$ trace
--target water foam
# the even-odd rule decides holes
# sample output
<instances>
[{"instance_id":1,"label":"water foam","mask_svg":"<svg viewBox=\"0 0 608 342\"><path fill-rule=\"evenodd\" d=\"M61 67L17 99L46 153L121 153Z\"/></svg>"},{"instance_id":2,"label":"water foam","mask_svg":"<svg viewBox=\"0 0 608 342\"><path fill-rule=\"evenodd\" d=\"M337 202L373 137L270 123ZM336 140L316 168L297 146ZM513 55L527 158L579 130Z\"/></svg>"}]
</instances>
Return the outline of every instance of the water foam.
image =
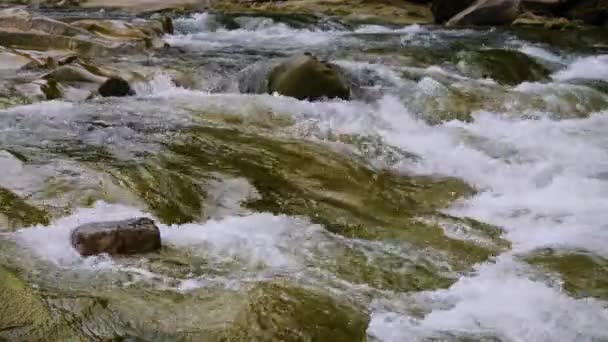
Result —
<instances>
[{"instance_id":1,"label":"water foam","mask_svg":"<svg viewBox=\"0 0 608 342\"><path fill-rule=\"evenodd\" d=\"M495 264L487 264L480 267L476 275L463 278L447 290L441 290L419 294L419 301L430 303L435 309L422 318L415 318L379 308L372 313L368 333L384 342L411 341L423 341L429 338L449 335L498 337L502 340L521 342L534 341L544 342L559 341L592 341L608 338L608 310L599 302L592 300L575 300L556 289L525 277L522 267L515 264L509 257L504 257Z\"/></svg>"},{"instance_id":2,"label":"water foam","mask_svg":"<svg viewBox=\"0 0 608 342\"><path fill-rule=\"evenodd\" d=\"M552 75L552 78L558 81L565 81L573 79L608 80L608 55L600 55L598 56L594 56L578 58L573 62L564 70L562 70Z\"/></svg>"}]
</instances>

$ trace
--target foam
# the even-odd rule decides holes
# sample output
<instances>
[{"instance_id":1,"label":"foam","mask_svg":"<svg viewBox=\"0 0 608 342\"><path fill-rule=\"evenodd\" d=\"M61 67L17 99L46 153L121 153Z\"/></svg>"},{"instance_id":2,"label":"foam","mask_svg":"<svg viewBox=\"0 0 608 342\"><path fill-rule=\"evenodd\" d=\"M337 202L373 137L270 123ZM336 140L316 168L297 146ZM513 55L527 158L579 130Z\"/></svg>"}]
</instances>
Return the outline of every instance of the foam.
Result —
<instances>
[{"instance_id":1,"label":"foam","mask_svg":"<svg viewBox=\"0 0 608 342\"><path fill-rule=\"evenodd\" d=\"M565 69L553 74L552 79L559 81L565 81L573 79L608 80L608 55L600 55L598 56L582 57L575 60Z\"/></svg>"}]
</instances>

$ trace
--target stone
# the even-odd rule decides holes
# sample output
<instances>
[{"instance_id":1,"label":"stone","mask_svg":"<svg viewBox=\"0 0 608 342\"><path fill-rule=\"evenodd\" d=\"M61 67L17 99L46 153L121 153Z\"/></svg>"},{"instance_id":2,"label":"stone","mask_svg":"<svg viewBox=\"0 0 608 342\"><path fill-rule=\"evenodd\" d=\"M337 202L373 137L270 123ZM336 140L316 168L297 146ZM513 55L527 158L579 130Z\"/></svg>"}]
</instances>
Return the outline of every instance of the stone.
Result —
<instances>
[{"instance_id":1,"label":"stone","mask_svg":"<svg viewBox=\"0 0 608 342\"><path fill-rule=\"evenodd\" d=\"M461 61L457 64L460 71L471 77L478 78L484 78L488 77L502 84L515 85L525 81L541 81L547 79L550 73L549 70L539 63L533 58L521 52L514 50L492 49L485 49L474 51L464 51L459 54Z\"/></svg>"},{"instance_id":2,"label":"stone","mask_svg":"<svg viewBox=\"0 0 608 342\"><path fill-rule=\"evenodd\" d=\"M71 235L71 241L72 245L81 255L86 256L96 255L104 253L112 255L128 255L132 254L153 252L161 248L161 242L160 231L151 219L147 218L139 218L121 221L92 223L83 225L75 229Z\"/></svg>"},{"instance_id":3,"label":"stone","mask_svg":"<svg viewBox=\"0 0 608 342\"><path fill-rule=\"evenodd\" d=\"M301 100L306 99L314 101L323 98L332 98L349 99L350 95L350 88L344 78L339 72L337 68L326 62L320 61L312 55L305 54L288 59L274 68L268 76L268 93L274 93L276 92L282 95L296 98Z\"/></svg>"},{"instance_id":4,"label":"stone","mask_svg":"<svg viewBox=\"0 0 608 342\"><path fill-rule=\"evenodd\" d=\"M98 90L99 94L103 97L120 97L131 96L135 95L135 91L131 87L128 82L121 78L113 77L107 80L100 86Z\"/></svg>"},{"instance_id":5,"label":"stone","mask_svg":"<svg viewBox=\"0 0 608 342\"><path fill-rule=\"evenodd\" d=\"M579 20L589 25L603 26L608 24L608 0L580 0L576 1L569 1L564 7L563 16L573 20Z\"/></svg>"},{"instance_id":6,"label":"stone","mask_svg":"<svg viewBox=\"0 0 608 342\"><path fill-rule=\"evenodd\" d=\"M367 341L366 331L369 321L368 313L354 306L317 291L293 286L277 282L275 283L261 283L248 292L247 299L236 316L233 327L225 334L226 340L235 341L333 341Z\"/></svg>"},{"instance_id":7,"label":"stone","mask_svg":"<svg viewBox=\"0 0 608 342\"><path fill-rule=\"evenodd\" d=\"M447 22L447 25L501 25L510 24L516 19L520 12L521 0L477 0L475 3L453 17Z\"/></svg>"},{"instance_id":8,"label":"stone","mask_svg":"<svg viewBox=\"0 0 608 342\"><path fill-rule=\"evenodd\" d=\"M433 0L431 8L434 17L435 23L442 24L446 22L459 13L467 8L475 2L475 0Z\"/></svg>"}]
</instances>

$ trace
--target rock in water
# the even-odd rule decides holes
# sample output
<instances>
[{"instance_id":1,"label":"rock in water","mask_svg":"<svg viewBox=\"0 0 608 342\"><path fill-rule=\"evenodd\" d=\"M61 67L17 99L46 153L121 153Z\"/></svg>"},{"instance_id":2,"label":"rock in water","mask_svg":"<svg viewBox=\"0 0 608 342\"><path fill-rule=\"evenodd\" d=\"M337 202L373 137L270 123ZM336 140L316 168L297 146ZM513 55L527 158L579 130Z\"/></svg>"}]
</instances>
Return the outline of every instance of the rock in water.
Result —
<instances>
[{"instance_id":1,"label":"rock in water","mask_svg":"<svg viewBox=\"0 0 608 342\"><path fill-rule=\"evenodd\" d=\"M539 63L533 58L517 50L493 49L484 49L475 51L464 51L459 53L460 61L458 64L458 69L469 77L480 78L488 77L502 84L512 85L516 85L526 81L534 82L541 81L548 79L550 72L547 68Z\"/></svg>"},{"instance_id":2,"label":"rock in water","mask_svg":"<svg viewBox=\"0 0 608 342\"><path fill-rule=\"evenodd\" d=\"M131 87L128 82L123 79L119 78L109 78L100 86L98 90L100 95L104 97L108 97L112 96L119 97L130 96L135 95L135 91Z\"/></svg>"},{"instance_id":3,"label":"rock in water","mask_svg":"<svg viewBox=\"0 0 608 342\"><path fill-rule=\"evenodd\" d=\"M446 22L454 16L462 11L467 8L475 2L475 0L433 0L431 9L436 23L441 24Z\"/></svg>"},{"instance_id":4,"label":"rock in water","mask_svg":"<svg viewBox=\"0 0 608 342\"><path fill-rule=\"evenodd\" d=\"M93 223L83 225L75 229L71 235L71 242L74 248L83 256L88 256L106 253L112 255L125 255L152 252L161 248L161 244L160 231L151 219L145 218L140 218L121 221Z\"/></svg>"},{"instance_id":5,"label":"rock in water","mask_svg":"<svg viewBox=\"0 0 608 342\"><path fill-rule=\"evenodd\" d=\"M337 69L328 63L320 61L315 57L311 55L305 54L288 59L271 70L268 76L268 92L272 93L276 92L282 95L296 98L301 100L306 99L313 101L323 98L334 98L349 99L350 95L350 87Z\"/></svg>"},{"instance_id":6,"label":"rock in water","mask_svg":"<svg viewBox=\"0 0 608 342\"><path fill-rule=\"evenodd\" d=\"M467 8L450 19L447 23L447 25L499 25L510 24L516 19L520 12L521 0L477 0L474 4Z\"/></svg>"}]
</instances>

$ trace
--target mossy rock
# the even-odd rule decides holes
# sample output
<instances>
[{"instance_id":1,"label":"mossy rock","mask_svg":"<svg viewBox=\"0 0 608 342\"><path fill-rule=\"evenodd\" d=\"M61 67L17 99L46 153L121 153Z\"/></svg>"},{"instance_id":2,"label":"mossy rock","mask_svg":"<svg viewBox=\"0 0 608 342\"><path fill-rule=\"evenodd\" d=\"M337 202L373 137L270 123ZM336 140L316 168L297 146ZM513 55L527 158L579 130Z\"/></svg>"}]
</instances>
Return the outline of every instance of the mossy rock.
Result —
<instances>
[{"instance_id":1,"label":"mossy rock","mask_svg":"<svg viewBox=\"0 0 608 342\"><path fill-rule=\"evenodd\" d=\"M256 189L262 197L243 203L245 207L257 211L308 217L312 222L321 224L331 232L348 237L369 240L384 240L405 241L416 247L447 254L457 269L467 268L474 263L485 260L499 251L447 237L439 226L422 222L417 218L435 214L458 198L472 194L473 190L463 182L455 179L397 175L390 172L374 169L359 157L344 155L322 145L286 139L277 139L225 128L197 127L172 136L165 152L146 158L143 163L115 164L110 169L117 183L127 187L141 197L158 218L167 223L185 223L204 217L205 182L217 173L233 177L245 177Z\"/></svg>"},{"instance_id":2,"label":"mossy rock","mask_svg":"<svg viewBox=\"0 0 608 342\"><path fill-rule=\"evenodd\" d=\"M37 293L12 272L0 266L0 311L0 341L64 341L68 342L75 341L87 341L72 329L69 324L60 317L52 314Z\"/></svg>"},{"instance_id":3,"label":"mossy rock","mask_svg":"<svg viewBox=\"0 0 608 342\"><path fill-rule=\"evenodd\" d=\"M176 162L161 159L146 165L136 165L130 164L119 166L115 169L108 170L118 181L120 185L126 187L138 195L161 220L166 223L176 223L181 224L196 221L203 216L203 203L205 195L202 189L202 183L190 175L178 172L170 167Z\"/></svg>"},{"instance_id":4,"label":"mossy rock","mask_svg":"<svg viewBox=\"0 0 608 342\"><path fill-rule=\"evenodd\" d=\"M276 92L282 95L293 97L302 100L306 99L311 100L317 100L323 98L333 98L348 99L350 96L350 88L346 81L337 68L326 62L319 61L318 59L310 55L303 55L290 58L277 66L272 70L268 76L268 92L272 94Z\"/></svg>"},{"instance_id":5,"label":"mossy rock","mask_svg":"<svg viewBox=\"0 0 608 342\"><path fill-rule=\"evenodd\" d=\"M433 17L429 7L425 5L401 0L364 0L342 1L308 0L275 1L257 2L239 2L227 0L213 1L212 10L224 13L238 13L257 14L267 16L296 16L300 17L324 15L338 17L348 23L389 24L402 25L432 23Z\"/></svg>"},{"instance_id":6,"label":"mossy rock","mask_svg":"<svg viewBox=\"0 0 608 342\"><path fill-rule=\"evenodd\" d=\"M608 259L583 251L563 251L551 249L544 249L533 253L525 258L530 264L535 265L546 271L554 272L560 277L563 282L563 286L566 291L577 298L592 297L598 298L604 300L608 300Z\"/></svg>"},{"instance_id":7,"label":"mossy rock","mask_svg":"<svg viewBox=\"0 0 608 342\"><path fill-rule=\"evenodd\" d=\"M323 293L279 283L261 283L248 292L248 299L236 318L235 326L226 341L316 341L320 342L349 341L367 341L366 331L369 319L366 313L347 303L339 301Z\"/></svg>"},{"instance_id":8,"label":"mossy rock","mask_svg":"<svg viewBox=\"0 0 608 342\"><path fill-rule=\"evenodd\" d=\"M63 92L59 84L56 80L52 79L48 79L45 83L40 86L41 91L43 92L46 97L47 100L52 100L59 99L63 97Z\"/></svg>"},{"instance_id":9,"label":"mossy rock","mask_svg":"<svg viewBox=\"0 0 608 342\"><path fill-rule=\"evenodd\" d=\"M0 187L0 230L5 229L11 229L30 226L38 224L43 224L45 225L49 223L49 217L46 212L29 204L12 192L6 189ZM6 220L2 220L3 217Z\"/></svg>"},{"instance_id":10,"label":"mossy rock","mask_svg":"<svg viewBox=\"0 0 608 342\"><path fill-rule=\"evenodd\" d=\"M49 341L175 341L239 341L365 341L369 317L364 309L314 289L304 288L285 282L269 282L245 284L237 291L214 287L206 287L182 293L151 288L145 285L135 285L120 289L110 285L102 287L96 286L89 290L74 290L46 288L41 296L32 298L22 295L20 291L28 288L20 282L13 286L11 277L8 287L15 287L13 292L0 292L0 298L4 300L3 293L9 293L14 296L14 300L7 300L9 306L0 309L0 313L6 313L11 319L5 321L0 314L0 324L23 325L41 315L43 324L37 324L30 327L35 334L47 334ZM75 332L61 335L49 330L47 325L59 332L64 330L63 322L68 322ZM7 337L24 336L26 341L44 341L35 335L6 335ZM0 340L11 329L0 329ZM27 306L21 307L12 305L20 302ZM53 314L53 320L48 319L49 312Z\"/></svg>"},{"instance_id":11,"label":"mossy rock","mask_svg":"<svg viewBox=\"0 0 608 342\"><path fill-rule=\"evenodd\" d=\"M512 85L516 85L526 81L540 81L548 79L550 72L533 58L521 52L513 50L493 49L469 51L459 53L461 59L459 63L459 68L466 74L472 77L479 78L490 78L502 84Z\"/></svg>"},{"instance_id":12,"label":"mossy rock","mask_svg":"<svg viewBox=\"0 0 608 342\"><path fill-rule=\"evenodd\" d=\"M541 29L533 27L518 26L510 27L510 31L516 35L520 39L528 41L533 41L545 44L554 48L563 50L575 54L597 54L606 53L606 46L608 46L608 36L605 29L599 28L583 28L575 29L553 30Z\"/></svg>"}]
</instances>

